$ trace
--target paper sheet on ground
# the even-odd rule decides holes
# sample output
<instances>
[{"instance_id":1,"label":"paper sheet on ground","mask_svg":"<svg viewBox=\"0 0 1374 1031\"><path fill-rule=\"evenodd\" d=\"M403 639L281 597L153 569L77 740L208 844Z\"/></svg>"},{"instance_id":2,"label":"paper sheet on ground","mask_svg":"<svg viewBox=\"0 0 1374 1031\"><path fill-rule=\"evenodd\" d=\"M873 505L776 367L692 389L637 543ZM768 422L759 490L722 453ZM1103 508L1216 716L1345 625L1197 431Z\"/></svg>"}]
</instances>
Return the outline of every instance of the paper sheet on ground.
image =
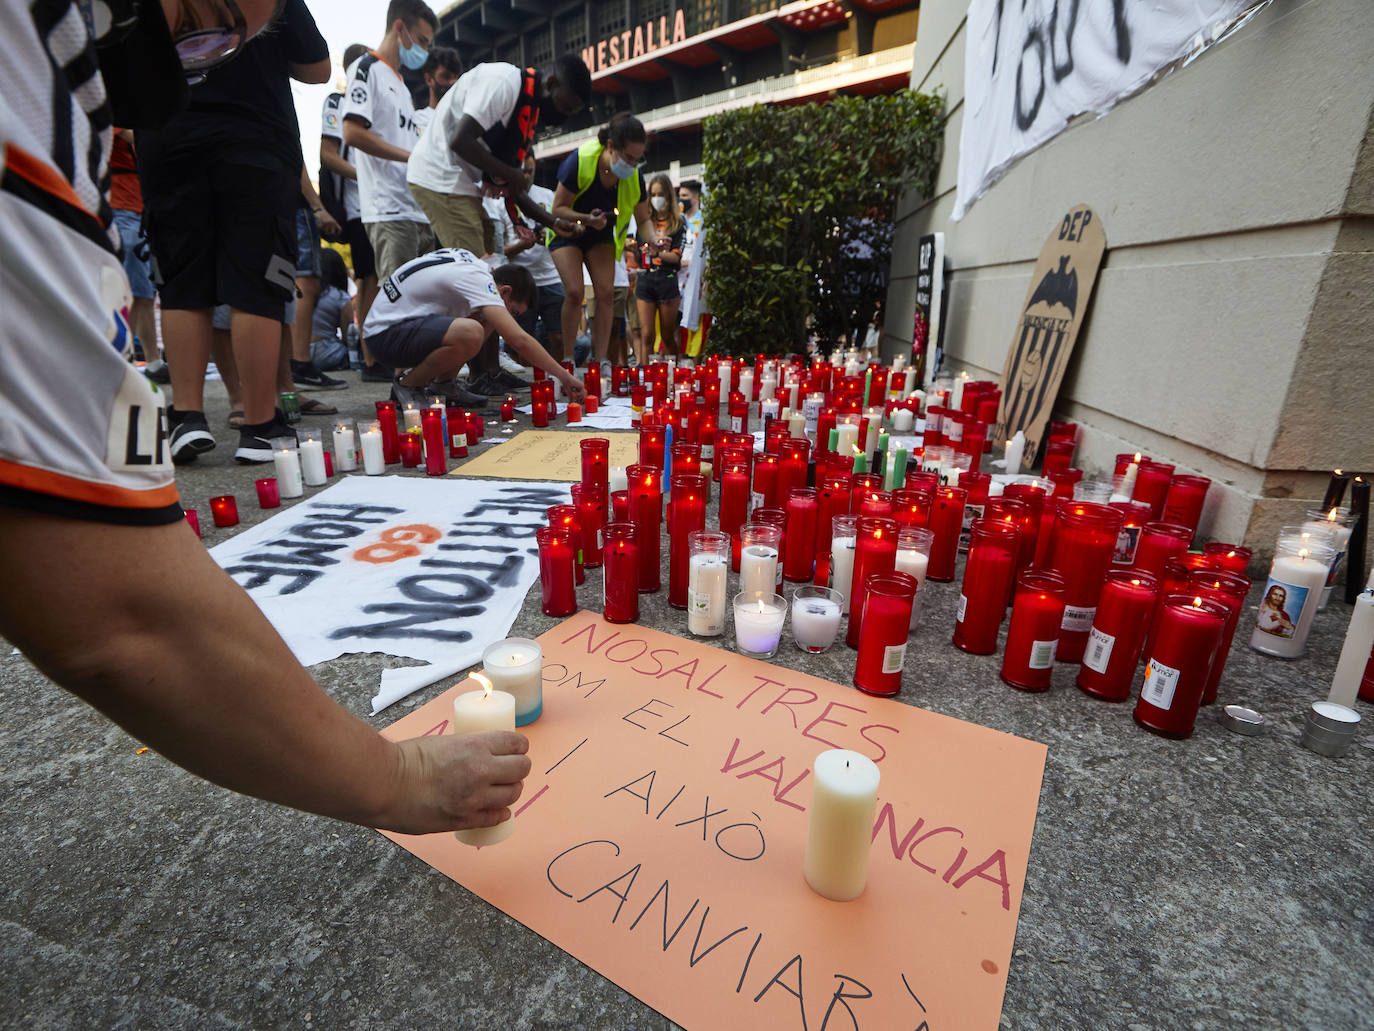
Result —
<instances>
[{"instance_id":1,"label":"paper sheet on ground","mask_svg":"<svg viewBox=\"0 0 1374 1031\"><path fill-rule=\"evenodd\" d=\"M629 406L615 406L608 408L604 407L593 413L584 413L581 420L581 426L599 429L630 429L632 425L632 414ZM567 404L562 402L556 402L556 419L565 420ZM532 413L532 404L517 408L518 412L528 415ZM569 428L576 428L578 424L571 424Z\"/></svg>"},{"instance_id":2,"label":"paper sheet on ground","mask_svg":"<svg viewBox=\"0 0 1374 1031\"><path fill-rule=\"evenodd\" d=\"M534 531L546 523L545 508L571 500L566 484L520 482L349 476L211 550L210 554L248 592L302 663L310 665L349 653L381 652L423 660L431 665L384 671L374 713L411 692L479 662L485 646L505 637L539 571Z\"/></svg>"},{"instance_id":3,"label":"paper sheet on ground","mask_svg":"<svg viewBox=\"0 0 1374 1031\"><path fill-rule=\"evenodd\" d=\"M998 1027L1046 754L1045 746L635 625L615 626L583 611L543 635L544 715L527 728L532 766L508 841L478 851L458 843L451 834L391 837L401 845L688 1029L950 1029L990 1031ZM866 892L853 903L828 902L808 889L802 874L814 756L830 747L847 747L875 759L882 774ZM453 696L475 686L466 680L386 730L393 739L447 731Z\"/></svg>"},{"instance_id":4,"label":"paper sheet on ground","mask_svg":"<svg viewBox=\"0 0 1374 1031\"><path fill-rule=\"evenodd\" d=\"M575 427L571 430L526 430L514 435L500 448L487 451L453 470L449 477L485 476L548 481L579 481L581 477L580 441L588 436L604 437L610 441L609 462L611 467L634 465L638 459L638 433L607 433L590 429L579 432Z\"/></svg>"}]
</instances>

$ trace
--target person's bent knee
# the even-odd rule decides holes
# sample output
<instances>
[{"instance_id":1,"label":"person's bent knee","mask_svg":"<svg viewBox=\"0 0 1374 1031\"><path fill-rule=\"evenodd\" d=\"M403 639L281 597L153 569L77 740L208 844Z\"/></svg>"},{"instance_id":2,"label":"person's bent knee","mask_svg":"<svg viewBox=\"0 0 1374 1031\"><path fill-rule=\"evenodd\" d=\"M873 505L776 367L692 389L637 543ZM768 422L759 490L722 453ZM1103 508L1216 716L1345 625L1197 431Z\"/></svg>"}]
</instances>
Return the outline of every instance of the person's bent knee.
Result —
<instances>
[{"instance_id":1,"label":"person's bent knee","mask_svg":"<svg viewBox=\"0 0 1374 1031\"><path fill-rule=\"evenodd\" d=\"M458 318L453 320L443 339L443 347L460 360L457 367L476 355L481 348L486 336L486 331L482 324L473 319L465 318Z\"/></svg>"}]
</instances>

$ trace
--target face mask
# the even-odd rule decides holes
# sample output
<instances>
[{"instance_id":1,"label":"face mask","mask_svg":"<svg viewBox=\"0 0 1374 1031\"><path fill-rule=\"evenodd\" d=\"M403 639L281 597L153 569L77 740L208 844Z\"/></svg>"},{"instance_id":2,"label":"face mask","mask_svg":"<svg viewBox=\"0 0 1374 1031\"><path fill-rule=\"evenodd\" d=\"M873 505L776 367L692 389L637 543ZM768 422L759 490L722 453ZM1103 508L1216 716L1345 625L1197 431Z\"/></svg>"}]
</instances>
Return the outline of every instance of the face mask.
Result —
<instances>
[{"instance_id":1,"label":"face mask","mask_svg":"<svg viewBox=\"0 0 1374 1031\"><path fill-rule=\"evenodd\" d=\"M633 176L636 170L636 166L626 163L618 158L611 162L611 169L614 175L620 179L625 179Z\"/></svg>"},{"instance_id":2,"label":"face mask","mask_svg":"<svg viewBox=\"0 0 1374 1031\"><path fill-rule=\"evenodd\" d=\"M399 46L399 55L404 67L410 70L419 70L427 61L429 53L426 48L412 41L409 46L403 45Z\"/></svg>"},{"instance_id":3,"label":"face mask","mask_svg":"<svg viewBox=\"0 0 1374 1031\"><path fill-rule=\"evenodd\" d=\"M560 125L565 121L567 116L556 104L551 96L545 95L539 102L539 119L541 123L555 126Z\"/></svg>"},{"instance_id":4,"label":"face mask","mask_svg":"<svg viewBox=\"0 0 1374 1031\"><path fill-rule=\"evenodd\" d=\"M650 198L653 208L658 211L662 211L666 209L667 205L667 198L661 195L657 195Z\"/></svg>"},{"instance_id":5,"label":"face mask","mask_svg":"<svg viewBox=\"0 0 1374 1031\"><path fill-rule=\"evenodd\" d=\"M692 202L690 198L681 198L680 201L682 209L686 213L690 213L692 209Z\"/></svg>"}]
</instances>

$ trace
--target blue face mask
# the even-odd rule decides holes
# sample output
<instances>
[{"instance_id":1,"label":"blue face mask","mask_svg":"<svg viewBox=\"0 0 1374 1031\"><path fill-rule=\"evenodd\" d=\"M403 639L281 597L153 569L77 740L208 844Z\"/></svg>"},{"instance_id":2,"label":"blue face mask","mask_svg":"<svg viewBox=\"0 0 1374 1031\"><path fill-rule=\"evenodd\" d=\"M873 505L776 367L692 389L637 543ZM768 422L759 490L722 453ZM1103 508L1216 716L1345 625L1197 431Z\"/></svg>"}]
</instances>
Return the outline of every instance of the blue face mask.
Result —
<instances>
[{"instance_id":1,"label":"blue face mask","mask_svg":"<svg viewBox=\"0 0 1374 1031\"><path fill-rule=\"evenodd\" d=\"M413 41L410 46L400 45L399 50L399 56L404 67L410 70L419 70L426 62L430 53L426 48Z\"/></svg>"},{"instance_id":2,"label":"blue face mask","mask_svg":"<svg viewBox=\"0 0 1374 1031\"><path fill-rule=\"evenodd\" d=\"M624 179L629 178L635 174L636 166L626 163L618 158L611 162L611 170L616 177L620 179Z\"/></svg>"}]
</instances>

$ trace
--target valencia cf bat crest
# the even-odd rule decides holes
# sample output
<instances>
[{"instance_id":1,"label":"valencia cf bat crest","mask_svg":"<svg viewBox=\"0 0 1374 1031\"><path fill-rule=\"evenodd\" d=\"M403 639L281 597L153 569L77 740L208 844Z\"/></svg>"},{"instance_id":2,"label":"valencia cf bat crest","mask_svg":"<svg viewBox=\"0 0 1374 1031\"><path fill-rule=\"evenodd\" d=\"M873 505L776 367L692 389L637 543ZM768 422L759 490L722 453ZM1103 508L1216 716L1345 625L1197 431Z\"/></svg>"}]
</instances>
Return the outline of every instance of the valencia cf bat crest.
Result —
<instances>
[{"instance_id":1,"label":"valencia cf bat crest","mask_svg":"<svg viewBox=\"0 0 1374 1031\"><path fill-rule=\"evenodd\" d=\"M1076 310L1078 290L1078 278L1076 270L1069 267L1069 255L1060 255L1058 269L1052 269L1045 274L1032 294L1026 307L1026 311L1038 302L1044 302L1047 306L1052 307L1057 304L1066 308L1071 318Z\"/></svg>"}]
</instances>

